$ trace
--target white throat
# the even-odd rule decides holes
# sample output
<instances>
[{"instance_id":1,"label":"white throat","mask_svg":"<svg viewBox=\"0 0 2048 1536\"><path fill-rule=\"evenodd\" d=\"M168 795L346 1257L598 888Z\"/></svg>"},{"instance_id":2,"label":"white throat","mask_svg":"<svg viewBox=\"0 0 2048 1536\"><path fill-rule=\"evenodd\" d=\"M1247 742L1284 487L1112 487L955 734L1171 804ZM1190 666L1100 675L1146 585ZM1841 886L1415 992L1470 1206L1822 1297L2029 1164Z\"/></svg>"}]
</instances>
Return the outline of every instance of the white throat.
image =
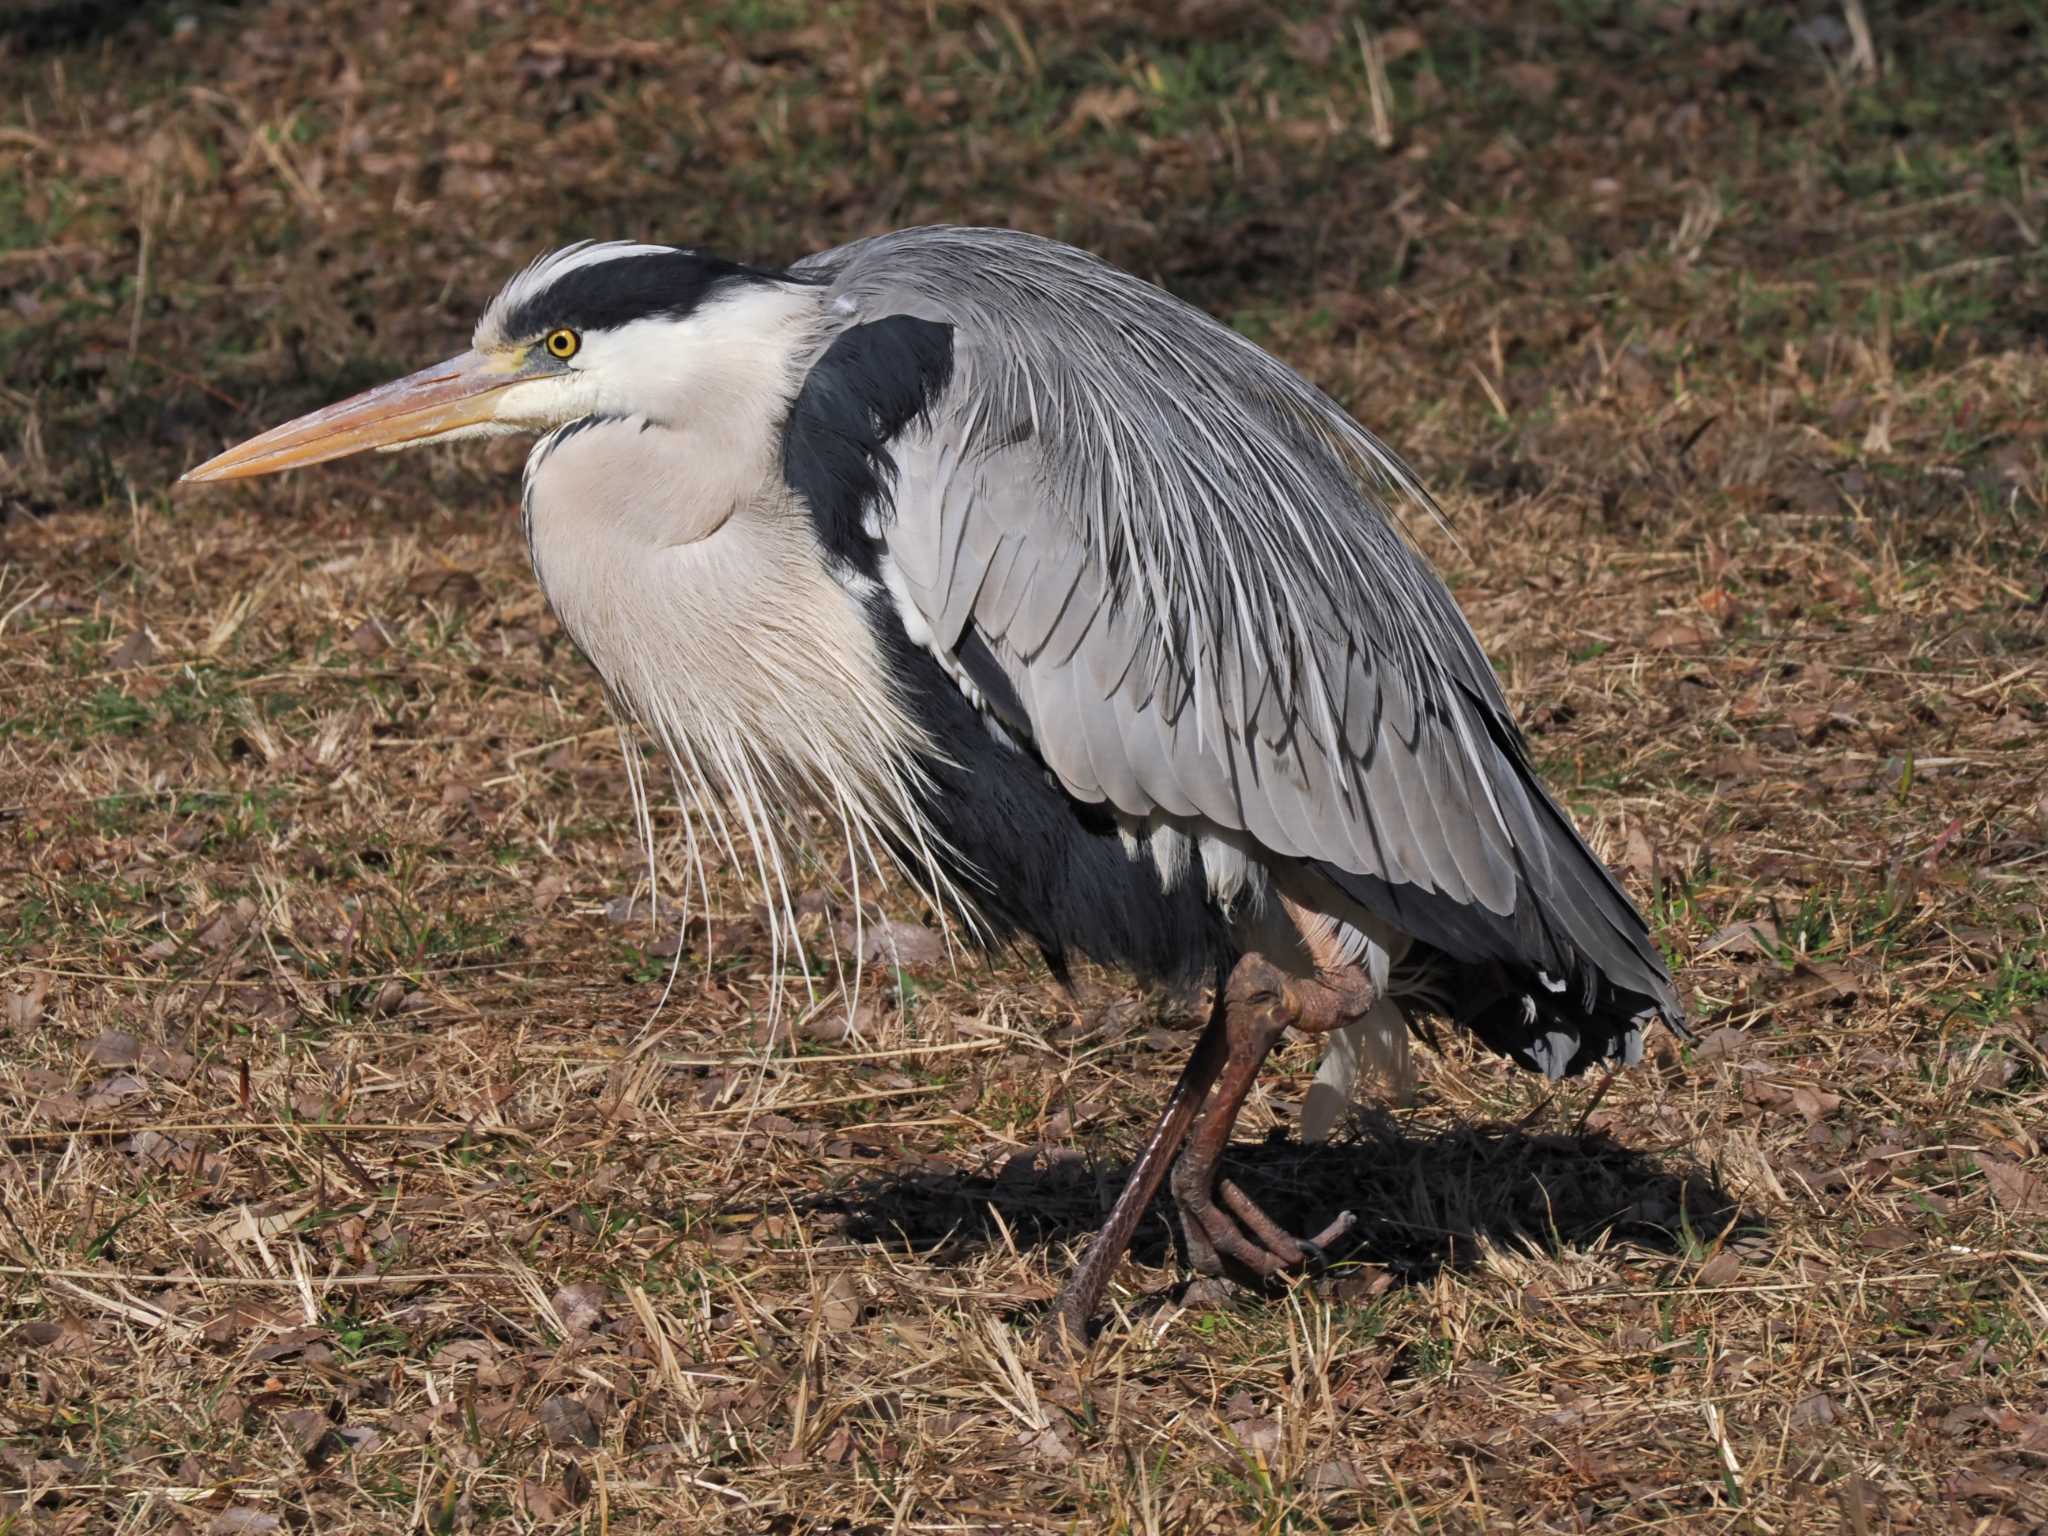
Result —
<instances>
[{"instance_id":1,"label":"white throat","mask_svg":"<svg viewBox=\"0 0 2048 1536\"><path fill-rule=\"evenodd\" d=\"M871 866L887 846L929 849L917 757L930 746L902 707L860 604L822 565L807 510L784 482L781 431L815 341L816 290L765 285L677 322L649 322L612 333L607 365L633 351L633 378L666 377L666 399L576 420L539 442L528 462L524 508L535 568L551 605L624 708L664 746L679 786L725 845L753 866L767 900L778 950L795 925L784 867L782 807L806 798L839 820L858 861ZM926 852L911 876L933 896L942 879Z\"/></svg>"}]
</instances>

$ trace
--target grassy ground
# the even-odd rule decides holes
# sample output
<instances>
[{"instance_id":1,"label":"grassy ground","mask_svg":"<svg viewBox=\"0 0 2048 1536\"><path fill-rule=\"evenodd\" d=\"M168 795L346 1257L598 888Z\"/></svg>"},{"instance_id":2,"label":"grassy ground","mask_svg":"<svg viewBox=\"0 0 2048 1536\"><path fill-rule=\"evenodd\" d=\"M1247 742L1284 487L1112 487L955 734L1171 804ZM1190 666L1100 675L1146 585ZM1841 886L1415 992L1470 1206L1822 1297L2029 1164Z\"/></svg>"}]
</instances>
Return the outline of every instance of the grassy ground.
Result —
<instances>
[{"instance_id":1,"label":"grassy ground","mask_svg":"<svg viewBox=\"0 0 2048 1536\"><path fill-rule=\"evenodd\" d=\"M661 22L636 5L62 3L0 15L0 1229L0 1531L1624 1531L2043 1530L2048 1482L2048 795L2048 135L2040 112L2048 18L2039 3L1763 6L1574 0L1539 6L986 5L737 1ZM621 760L592 678L542 607L512 517L517 447L353 462L227 493L172 494L175 472L250 430L451 351L514 263L574 235L656 235L772 260L888 226L934 220L1010 222L1081 241L1228 317L1348 402L1441 491L1458 538L1430 537L1557 786L1650 912L1701 1034L1617 1080L1549 1087L1456 1045L1337 1147L1305 1154L1284 1132L1314 1056L1290 1046L1246 1114L1242 1162L1287 1215L1359 1209L1363 1239L1332 1277L1268 1295L1186 1285L1163 1221L1144 1231L1091 1360L1050 1367L1025 1342L1193 1036L1194 1000L1134 997L1108 976L1068 999L1025 963L899 971L850 1035L829 997L771 1033L760 930L737 883L687 929L675 993L658 1007L676 929L647 924ZM839 920L830 850L807 879L818 931Z\"/></svg>"}]
</instances>

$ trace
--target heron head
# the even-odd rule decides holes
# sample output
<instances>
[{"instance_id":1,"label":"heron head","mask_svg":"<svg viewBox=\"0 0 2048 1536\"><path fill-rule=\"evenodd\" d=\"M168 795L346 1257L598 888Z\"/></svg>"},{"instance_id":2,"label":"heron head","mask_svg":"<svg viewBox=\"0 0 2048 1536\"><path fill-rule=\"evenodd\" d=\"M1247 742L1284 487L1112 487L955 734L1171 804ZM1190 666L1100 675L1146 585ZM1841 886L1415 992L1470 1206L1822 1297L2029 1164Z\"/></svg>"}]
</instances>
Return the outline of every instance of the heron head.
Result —
<instances>
[{"instance_id":1,"label":"heron head","mask_svg":"<svg viewBox=\"0 0 2048 1536\"><path fill-rule=\"evenodd\" d=\"M583 243L544 256L511 279L486 309L467 352L284 424L228 450L185 474L183 481L199 482L258 476L374 449L385 451L466 437L545 432L591 415L631 416L666 425L732 397L734 379L762 366L761 343L795 316L787 297L807 286L780 273L741 266L693 250L622 242Z\"/></svg>"}]
</instances>

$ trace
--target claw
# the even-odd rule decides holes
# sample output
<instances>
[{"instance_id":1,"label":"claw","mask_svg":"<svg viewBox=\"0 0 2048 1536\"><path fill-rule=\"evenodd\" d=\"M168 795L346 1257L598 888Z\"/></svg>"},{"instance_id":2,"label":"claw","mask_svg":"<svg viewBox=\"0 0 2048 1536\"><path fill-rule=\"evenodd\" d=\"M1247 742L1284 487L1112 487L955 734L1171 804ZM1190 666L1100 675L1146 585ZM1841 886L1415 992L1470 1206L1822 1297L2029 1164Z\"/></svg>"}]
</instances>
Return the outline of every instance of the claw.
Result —
<instances>
[{"instance_id":1,"label":"claw","mask_svg":"<svg viewBox=\"0 0 2048 1536\"><path fill-rule=\"evenodd\" d=\"M1297 1239L1305 1255L1305 1271L1313 1275L1320 1275L1328 1269L1328 1248L1351 1231L1356 1223L1356 1215L1349 1211L1341 1212L1317 1237Z\"/></svg>"}]
</instances>

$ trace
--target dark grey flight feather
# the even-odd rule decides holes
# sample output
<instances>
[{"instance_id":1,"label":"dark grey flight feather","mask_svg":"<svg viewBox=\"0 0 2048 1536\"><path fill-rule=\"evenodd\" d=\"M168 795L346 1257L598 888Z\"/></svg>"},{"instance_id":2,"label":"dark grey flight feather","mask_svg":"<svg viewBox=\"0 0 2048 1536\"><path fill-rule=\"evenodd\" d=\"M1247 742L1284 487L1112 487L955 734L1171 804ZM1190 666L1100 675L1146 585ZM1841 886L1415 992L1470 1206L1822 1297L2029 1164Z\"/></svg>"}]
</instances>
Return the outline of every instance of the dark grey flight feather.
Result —
<instances>
[{"instance_id":1,"label":"dark grey flight feather","mask_svg":"<svg viewBox=\"0 0 2048 1536\"><path fill-rule=\"evenodd\" d=\"M1681 1020L1671 981L1638 913L1534 776L1492 670L1449 592L1397 529L1393 507L1436 511L1411 471L1327 397L1251 342L1154 287L1069 246L1008 230L924 228L884 235L801 262L794 273L825 285L832 318L846 328L905 316L951 328L950 379L924 415L888 445L896 473L880 536L935 650L986 649L1027 718L1031 744L1070 794L1141 818L1153 814L1250 834L1272 856L1311 864L1368 909L1460 961L1545 973L1603 1012L1625 1004Z\"/></svg>"}]
</instances>

